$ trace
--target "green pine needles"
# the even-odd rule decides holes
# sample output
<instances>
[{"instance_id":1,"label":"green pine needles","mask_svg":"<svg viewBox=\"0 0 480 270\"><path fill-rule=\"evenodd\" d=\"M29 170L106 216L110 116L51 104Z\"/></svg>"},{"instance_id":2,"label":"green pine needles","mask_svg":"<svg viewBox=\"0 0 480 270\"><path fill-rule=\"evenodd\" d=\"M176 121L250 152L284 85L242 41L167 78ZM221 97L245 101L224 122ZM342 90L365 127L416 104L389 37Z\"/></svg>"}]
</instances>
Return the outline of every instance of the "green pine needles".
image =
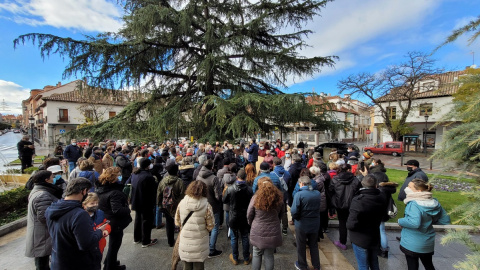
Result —
<instances>
[{"instance_id":1,"label":"green pine needles","mask_svg":"<svg viewBox=\"0 0 480 270\"><path fill-rule=\"evenodd\" d=\"M267 132L273 124L260 122L266 119L276 119L280 114L288 116L288 120L297 122L309 118L310 122L319 123L322 128L329 126L318 118L304 101L299 101L311 115L307 116L294 110L298 104L289 102L299 96L277 98L287 86L287 80L318 74L323 67L333 67L336 56L302 57L298 52L307 45L304 40L312 31L301 28L325 7L328 1L300 0L223 1L217 0L185 1L151 0L128 0L123 2L126 13L124 17L124 27L115 33L106 33L81 40L35 33L20 36L14 42L15 47L28 42L38 45L42 57L57 54L69 60L62 77L80 76L86 79L90 86L108 89L133 89L145 93L146 99L129 105L124 112L104 123L86 127L82 132L92 136L121 137L132 136L163 138L167 130L192 131L196 137L206 136L211 139L232 138L238 135L260 131ZM279 107L280 101L282 112L270 110Z\"/></svg>"}]
</instances>

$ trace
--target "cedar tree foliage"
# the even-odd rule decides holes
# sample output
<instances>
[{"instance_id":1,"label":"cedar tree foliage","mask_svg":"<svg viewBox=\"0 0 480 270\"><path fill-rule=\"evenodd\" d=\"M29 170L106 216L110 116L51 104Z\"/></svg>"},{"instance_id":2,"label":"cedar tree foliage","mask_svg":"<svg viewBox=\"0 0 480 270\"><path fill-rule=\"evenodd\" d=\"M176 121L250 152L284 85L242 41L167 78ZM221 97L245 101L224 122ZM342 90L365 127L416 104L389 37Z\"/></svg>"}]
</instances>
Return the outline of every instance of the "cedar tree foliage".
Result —
<instances>
[{"instance_id":1,"label":"cedar tree foliage","mask_svg":"<svg viewBox=\"0 0 480 270\"><path fill-rule=\"evenodd\" d=\"M78 136L84 135L97 138L121 137L128 138L164 138L167 129L172 133L176 130L206 139L232 138L262 131L267 132L279 124L275 121L278 108L289 116L288 121L308 121L320 124L321 130L330 128L323 114L292 114L302 107L308 112L314 112L298 94L287 98L280 90L286 88L287 79L316 75L324 67L333 67L336 56L303 57L298 52L306 46L305 39L312 31L301 28L321 11L329 1L301 0L209 0L189 1L167 0L121 0L125 10L124 27L115 33L104 33L95 37L87 37L83 41L46 34L33 33L20 36L14 41L14 47L29 41L39 46L42 58L56 53L70 61L63 72L64 77L83 76L92 87L108 89L134 89L145 94L145 98L133 101L120 113L112 119L77 131Z\"/></svg>"}]
</instances>

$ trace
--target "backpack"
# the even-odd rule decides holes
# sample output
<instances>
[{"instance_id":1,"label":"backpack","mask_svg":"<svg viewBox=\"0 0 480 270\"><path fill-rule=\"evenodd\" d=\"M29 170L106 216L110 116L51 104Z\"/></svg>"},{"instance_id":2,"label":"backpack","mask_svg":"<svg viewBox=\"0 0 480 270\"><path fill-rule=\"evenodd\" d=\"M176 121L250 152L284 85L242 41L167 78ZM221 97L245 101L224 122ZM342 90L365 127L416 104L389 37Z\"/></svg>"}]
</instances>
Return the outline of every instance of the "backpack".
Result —
<instances>
[{"instance_id":1,"label":"backpack","mask_svg":"<svg viewBox=\"0 0 480 270\"><path fill-rule=\"evenodd\" d=\"M177 205L178 204L173 191L173 186L166 186L163 191L162 208L162 209L164 213L168 213L170 215L175 212Z\"/></svg>"},{"instance_id":2,"label":"backpack","mask_svg":"<svg viewBox=\"0 0 480 270\"><path fill-rule=\"evenodd\" d=\"M395 218L398 212L398 210L394 201L392 197L391 196L387 207L387 213L390 218Z\"/></svg>"},{"instance_id":3,"label":"backpack","mask_svg":"<svg viewBox=\"0 0 480 270\"><path fill-rule=\"evenodd\" d=\"M284 179L284 175L280 176L277 173L273 172L279 179L282 187L283 188L282 192L284 192L288 190L288 187Z\"/></svg>"}]
</instances>

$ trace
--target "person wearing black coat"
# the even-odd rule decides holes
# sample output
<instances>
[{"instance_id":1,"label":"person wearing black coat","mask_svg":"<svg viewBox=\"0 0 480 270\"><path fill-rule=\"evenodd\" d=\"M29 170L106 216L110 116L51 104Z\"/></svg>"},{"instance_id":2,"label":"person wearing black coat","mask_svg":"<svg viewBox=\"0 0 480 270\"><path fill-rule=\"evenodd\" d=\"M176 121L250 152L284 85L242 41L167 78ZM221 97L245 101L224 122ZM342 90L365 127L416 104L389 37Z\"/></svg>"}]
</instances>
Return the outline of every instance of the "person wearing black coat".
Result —
<instances>
[{"instance_id":1,"label":"person wearing black coat","mask_svg":"<svg viewBox=\"0 0 480 270\"><path fill-rule=\"evenodd\" d=\"M297 183L297 182L300 177L300 173L303 168L302 163L302 159L300 155L296 154L295 153L292 157L292 163L288 171L291 177L287 184L288 186L288 204L291 208L293 201L293 192Z\"/></svg>"},{"instance_id":2,"label":"person wearing black coat","mask_svg":"<svg viewBox=\"0 0 480 270\"><path fill-rule=\"evenodd\" d=\"M99 209L103 211L107 220L110 220L111 231L109 236L108 249L104 262L104 270L113 270L124 269L127 267L117 265L117 255L122 243L123 235L123 230L132 222L131 213L128 203L128 197L123 191L123 185L118 182L118 169L112 167L106 169L99 178L100 184L95 190L99 197Z\"/></svg>"},{"instance_id":3,"label":"person wearing black coat","mask_svg":"<svg viewBox=\"0 0 480 270\"><path fill-rule=\"evenodd\" d=\"M346 225L348 230L359 269L379 269L377 254L380 244L380 236L379 227L386 211L387 202L384 195L377 187L377 181L373 174L365 176L361 183L363 187L356 194L352 200Z\"/></svg>"},{"instance_id":4,"label":"person wearing black coat","mask_svg":"<svg viewBox=\"0 0 480 270\"><path fill-rule=\"evenodd\" d=\"M156 203L156 185L155 180L151 173L148 170L151 163L150 159L146 158L141 158L139 161L140 167L130 176L131 188L131 198L132 210L136 211L134 225L134 243L142 242L142 247L147 247L157 243L157 239L151 239L151 232L154 219L154 211Z\"/></svg>"},{"instance_id":5,"label":"person wearing black coat","mask_svg":"<svg viewBox=\"0 0 480 270\"><path fill-rule=\"evenodd\" d=\"M21 141L17 144L18 155L21 162L21 171L23 174L25 169L33 166L32 164L32 160L33 156L35 153L35 148L33 143L29 141L30 137L28 135L24 135L26 136L23 136Z\"/></svg>"},{"instance_id":6,"label":"person wearing black coat","mask_svg":"<svg viewBox=\"0 0 480 270\"><path fill-rule=\"evenodd\" d=\"M358 178L354 176L351 172L351 165L347 164L342 164L337 175L333 178L329 187L329 191L331 195L332 205L336 210L339 223L339 235L340 233L339 241L334 241L334 244L344 250L346 249L347 233L346 223L349 215L350 204L356 192L361 188L361 184Z\"/></svg>"},{"instance_id":7,"label":"person wearing black coat","mask_svg":"<svg viewBox=\"0 0 480 270\"><path fill-rule=\"evenodd\" d=\"M121 152L117 154L116 161L117 166L121 169L122 183L126 183L126 182L132 173L133 169L132 163L130 160L128 154L131 152L127 149L125 149L121 151Z\"/></svg>"},{"instance_id":8,"label":"person wearing black coat","mask_svg":"<svg viewBox=\"0 0 480 270\"><path fill-rule=\"evenodd\" d=\"M225 190L222 197L225 204L229 204L229 216L228 225L232 231L231 238L232 253L230 256L230 261L238 263L239 252L238 251L238 240L240 236L242 240L243 256L245 262L250 262L251 258L250 251L249 235L250 227L247 218L247 212L250 201L253 196L252 188L245 183L246 175L244 170L239 170L237 181Z\"/></svg>"}]
</instances>

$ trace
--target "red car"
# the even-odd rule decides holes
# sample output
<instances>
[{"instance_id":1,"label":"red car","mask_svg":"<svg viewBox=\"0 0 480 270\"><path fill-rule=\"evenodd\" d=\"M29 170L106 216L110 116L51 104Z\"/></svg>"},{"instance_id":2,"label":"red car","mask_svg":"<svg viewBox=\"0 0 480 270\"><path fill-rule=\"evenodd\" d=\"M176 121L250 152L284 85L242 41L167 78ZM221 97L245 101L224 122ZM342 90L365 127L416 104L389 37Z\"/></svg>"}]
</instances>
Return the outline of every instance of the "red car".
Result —
<instances>
[{"instance_id":1,"label":"red car","mask_svg":"<svg viewBox=\"0 0 480 270\"><path fill-rule=\"evenodd\" d=\"M373 147L366 147L365 146L364 151L370 150L372 153L383 154L392 154L390 155L397 156L403 154L404 150L403 143L404 142L398 141L394 142L387 142L381 143Z\"/></svg>"}]
</instances>

